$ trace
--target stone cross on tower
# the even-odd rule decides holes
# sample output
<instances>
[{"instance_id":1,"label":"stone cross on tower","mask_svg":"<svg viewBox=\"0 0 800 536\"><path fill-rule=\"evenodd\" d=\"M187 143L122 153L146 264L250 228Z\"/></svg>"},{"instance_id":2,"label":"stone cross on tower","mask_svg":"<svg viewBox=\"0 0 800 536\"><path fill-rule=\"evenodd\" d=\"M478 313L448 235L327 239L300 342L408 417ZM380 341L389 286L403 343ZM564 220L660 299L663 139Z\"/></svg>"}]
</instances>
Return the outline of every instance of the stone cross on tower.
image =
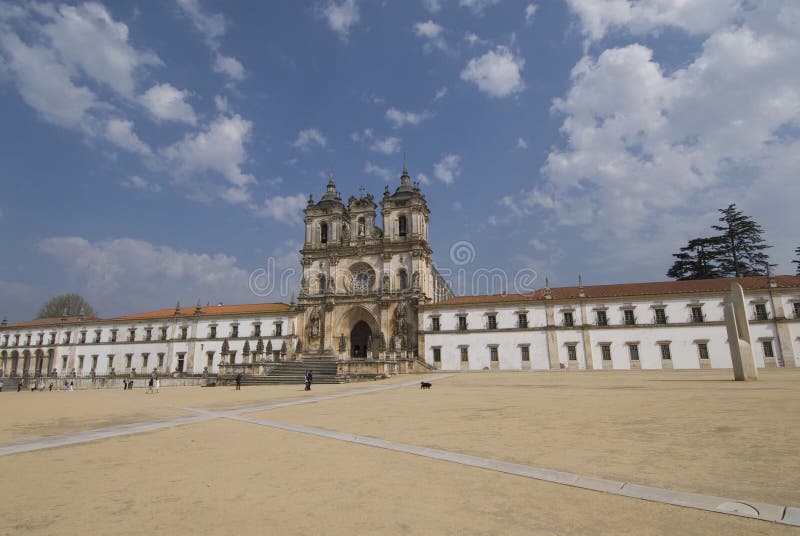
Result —
<instances>
[{"instance_id":1,"label":"stone cross on tower","mask_svg":"<svg viewBox=\"0 0 800 536\"><path fill-rule=\"evenodd\" d=\"M365 188L362 184L359 188L360 197L363 198L365 194Z\"/></svg>"}]
</instances>

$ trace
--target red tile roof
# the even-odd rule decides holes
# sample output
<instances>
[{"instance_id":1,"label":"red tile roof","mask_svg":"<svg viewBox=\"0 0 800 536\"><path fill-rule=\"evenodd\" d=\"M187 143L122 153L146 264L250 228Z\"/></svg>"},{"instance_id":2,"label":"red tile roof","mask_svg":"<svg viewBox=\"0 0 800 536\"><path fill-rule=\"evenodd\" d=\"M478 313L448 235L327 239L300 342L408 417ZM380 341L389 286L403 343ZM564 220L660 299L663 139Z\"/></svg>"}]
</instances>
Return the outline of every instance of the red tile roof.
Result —
<instances>
[{"instance_id":1,"label":"red tile roof","mask_svg":"<svg viewBox=\"0 0 800 536\"><path fill-rule=\"evenodd\" d=\"M199 316L223 316L289 312L292 308L288 305L283 303L262 303L260 304L246 304L207 306L201 307ZM123 322L145 320L167 319L176 317L174 308L170 308L105 319L94 317L87 317L81 323L76 316L67 317L65 324L95 324L107 322ZM8 324L8 329L44 327L49 326L56 327L62 324L62 318L44 318ZM179 318L195 317L195 307L182 307Z\"/></svg>"},{"instance_id":2,"label":"red tile roof","mask_svg":"<svg viewBox=\"0 0 800 536\"><path fill-rule=\"evenodd\" d=\"M585 298L594 299L650 296L678 294L717 293L729 291L731 282L738 282L746 290L768 289L768 280L766 276L756 276L754 277L711 279L683 281L674 281L584 286ZM507 294L464 296L457 297L427 306L428 308L493 303L501 304L508 303L541 301L545 299L545 289L541 288L527 294ZM579 299L579 286L551 287L551 295L553 300ZM781 275L775 276L777 288L800 288L800 276Z\"/></svg>"}]
</instances>

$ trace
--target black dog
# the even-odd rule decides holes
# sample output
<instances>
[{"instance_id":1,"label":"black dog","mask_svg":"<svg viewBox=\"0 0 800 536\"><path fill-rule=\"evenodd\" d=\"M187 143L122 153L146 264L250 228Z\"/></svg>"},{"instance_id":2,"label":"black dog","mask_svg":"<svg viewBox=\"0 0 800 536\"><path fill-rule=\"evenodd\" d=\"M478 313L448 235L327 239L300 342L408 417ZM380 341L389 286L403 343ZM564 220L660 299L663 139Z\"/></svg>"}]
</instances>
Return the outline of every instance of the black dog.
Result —
<instances>
[{"instance_id":1,"label":"black dog","mask_svg":"<svg viewBox=\"0 0 800 536\"><path fill-rule=\"evenodd\" d=\"M422 380L420 389L430 389L432 385L430 382L425 382L423 381Z\"/></svg>"}]
</instances>

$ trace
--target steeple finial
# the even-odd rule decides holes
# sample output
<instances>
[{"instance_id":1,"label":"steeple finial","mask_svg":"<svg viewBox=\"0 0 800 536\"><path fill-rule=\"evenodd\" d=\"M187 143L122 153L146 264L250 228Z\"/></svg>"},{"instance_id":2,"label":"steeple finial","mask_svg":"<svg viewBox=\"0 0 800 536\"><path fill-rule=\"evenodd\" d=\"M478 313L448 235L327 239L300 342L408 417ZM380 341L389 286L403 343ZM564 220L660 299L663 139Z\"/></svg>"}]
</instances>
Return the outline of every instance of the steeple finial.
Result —
<instances>
[{"instance_id":1,"label":"steeple finial","mask_svg":"<svg viewBox=\"0 0 800 536\"><path fill-rule=\"evenodd\" d=\"M177 301L174 314L176 316L180 315L181 313L180 301Z\"/></svg>"},{"instance_id":2,"label":"steeple finial","mask_svg":"<svg viewBox=\"0 0 800 536\"><path fill-rule=\"evenodd\" d=\"M579 297L585 297L585 292L582 281L582 275L579 274L578 279L578 285Z\"/></svg>"},{"instance_id":3,"label":"steeple finial","mask_svg":"<svg viewBox=\"0 0 800 536\"><path fill-rule=\"evenodd\" d=\"M336 188L333 175L333 174L332 170L329 174L329 181L327 185L327 192L335 194L336 192Z\"/></svg>"}]
</instances>

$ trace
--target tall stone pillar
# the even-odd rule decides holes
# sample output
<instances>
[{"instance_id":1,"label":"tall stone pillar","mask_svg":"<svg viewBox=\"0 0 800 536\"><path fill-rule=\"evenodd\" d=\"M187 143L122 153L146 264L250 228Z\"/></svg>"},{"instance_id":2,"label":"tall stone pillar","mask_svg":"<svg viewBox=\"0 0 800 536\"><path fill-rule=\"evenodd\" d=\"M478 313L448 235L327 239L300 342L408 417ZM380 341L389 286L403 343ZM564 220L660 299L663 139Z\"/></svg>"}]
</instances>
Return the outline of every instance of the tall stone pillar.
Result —
<instances>
[{"instance_id":1,"label":"tall stone pillar","mask_svg":"<svg viewBox=\"0 0 800 536\"><path fill-rule=\"evenodd\" d=\"M751 338L744 300L743 290L740 284L732 282L730 294L725 301L724 312L735 381L749 381L758 379L758 374L752 350Z\"/></svg>"},{"instance_id":2,"label":"tall stone pillar","mask_svg":"<svg viewBox=\"0 0 800 536\"><path fill-rule=\"evenodd\" d=\"M546 330L547 336L547 351L550 370L560 370L560 362L558 352L558 348L554 306L549 301L546 305L546 318L547 326Z\"/></svg>"}]
</instances>

